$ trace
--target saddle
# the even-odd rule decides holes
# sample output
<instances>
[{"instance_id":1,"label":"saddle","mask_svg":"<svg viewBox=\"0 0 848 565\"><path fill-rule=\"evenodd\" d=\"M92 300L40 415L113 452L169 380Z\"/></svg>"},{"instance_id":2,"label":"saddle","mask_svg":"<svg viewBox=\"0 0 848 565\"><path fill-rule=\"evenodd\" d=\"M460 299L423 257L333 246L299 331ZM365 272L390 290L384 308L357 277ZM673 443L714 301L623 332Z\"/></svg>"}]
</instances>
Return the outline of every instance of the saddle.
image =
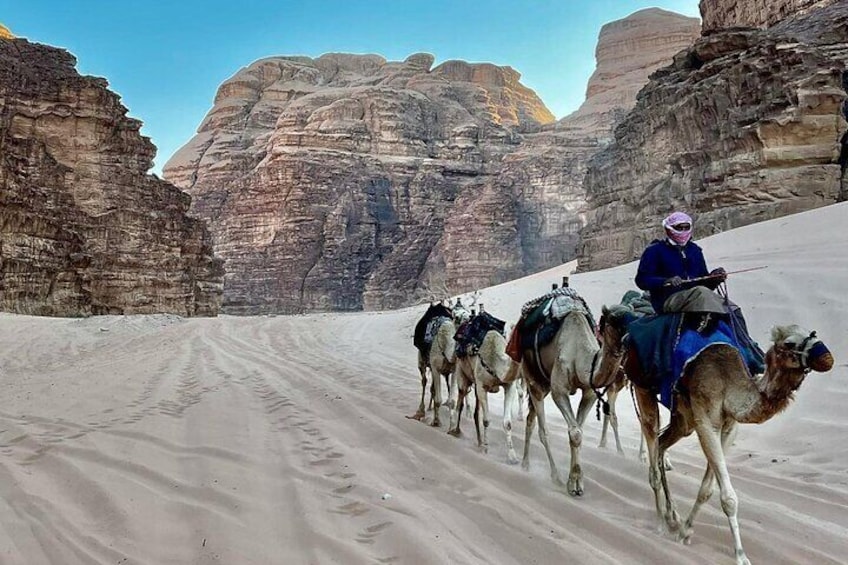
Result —
<instances>
[{"instance_id":1,"label":"saddle","mask_svg":"<svg viewBox=\"0 0 848 565\"><path fill-rule=\"evenodd\" d=\"M465 357L469 355L476 355L486 335L490 331L496 331L504 336L505 322L491 315L487 311L477 315L468 321L460 325L454 337L456 344L456 353L457 357Z\"/></svg>"},{"instance_id":2,"label":"saddle","mask_svg":"<svg viewBox=\"0 0 848 565\"><path fill-rule=\"evenodd\" d=\"M441 304L436 304L430 306L416 325L413 338L414 346L424 353L429 349L429 344L432 343L432 336L429 342L426 341L427 328L432 320L439 317L446 318L451 318L452 314L451 310Z\"/></svg>"},{"instance_id":3,"label":"saddle","mask_svg":"<svg viewBox=\"0 0 848 565\"><path fill-rule=\"evenodd\" d=\"M522 308L522 315L512 332L505 352L516 362L521 362L524 349L538 348L548 344L553 340L560 328L565 317L573 311L584 315L592 328L597 328L586 301L571 288L563 287L528 302Z\"/></svg>"}]
</instances>

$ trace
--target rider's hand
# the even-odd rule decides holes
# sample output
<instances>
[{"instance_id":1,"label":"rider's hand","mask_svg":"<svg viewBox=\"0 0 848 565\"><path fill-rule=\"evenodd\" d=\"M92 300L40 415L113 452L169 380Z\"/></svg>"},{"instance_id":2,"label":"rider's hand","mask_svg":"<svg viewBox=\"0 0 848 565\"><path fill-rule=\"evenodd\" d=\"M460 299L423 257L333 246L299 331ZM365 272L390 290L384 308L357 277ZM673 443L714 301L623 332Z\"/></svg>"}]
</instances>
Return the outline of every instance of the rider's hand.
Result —
<instances>
[{"instance_id":1,"label":"rider's hand","mask_svg":"<svg viewBox=\"0 0 848 565\"><path fill-rule=\"evenodd\" d=\"M684 280L679 276L675 276L669 278L665 280L664 286L671 287L678 287L684 284Z\"/></svg>"},{"instance_id":2,"label":"rider's hand","mask_svg":"<svg viewBox=\"0 0 848 565\"><path fill-rule=\"evenodd\" d=\"M715 278L719 282L723 282L727 280L727 273L725 269L721 267L711 270L710 276Z\"/></svg>"}]
</instances>

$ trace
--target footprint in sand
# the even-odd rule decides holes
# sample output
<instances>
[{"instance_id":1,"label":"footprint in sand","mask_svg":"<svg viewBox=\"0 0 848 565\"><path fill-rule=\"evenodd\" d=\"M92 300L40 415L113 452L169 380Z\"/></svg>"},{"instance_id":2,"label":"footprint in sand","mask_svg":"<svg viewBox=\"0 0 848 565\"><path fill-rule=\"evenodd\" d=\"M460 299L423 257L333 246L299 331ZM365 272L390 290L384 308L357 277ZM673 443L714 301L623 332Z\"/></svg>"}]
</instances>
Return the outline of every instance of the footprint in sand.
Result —
<instances>
[{"instance_id":1,"label":"footprint in sand","mask_svg":"<svg viewBox=\"0 0 848 565\"><path fill-rule=\"evenodd\" d=\"M351 491L356 487L352 484L344 486L335 489L334 488L332 492L338 494L345 494Z\"/></svg>"},{"instance_id":2,"label":"footprint in sand","mask_svg":"<svg viewBox=\"0 0 848 565\"><path fill-rule=\"evenodd\" d=\"M338 507L330 512L348 515L356 517L363 515L369 512L369 508L365 504L355 501Z\"/></svg>"},{"instance_id":3,"label":"footprint in sand","mask_svg":"<svg viewBox=\"0 0 848 565\"><path fill-rule=\"evenodd\" d=\"M392 522L388 521L372 525L367 527L355 538L357 542L362 544L371 545L375 543L375 538L385 529L392 525Z\"/></svg>"}]
</instances>

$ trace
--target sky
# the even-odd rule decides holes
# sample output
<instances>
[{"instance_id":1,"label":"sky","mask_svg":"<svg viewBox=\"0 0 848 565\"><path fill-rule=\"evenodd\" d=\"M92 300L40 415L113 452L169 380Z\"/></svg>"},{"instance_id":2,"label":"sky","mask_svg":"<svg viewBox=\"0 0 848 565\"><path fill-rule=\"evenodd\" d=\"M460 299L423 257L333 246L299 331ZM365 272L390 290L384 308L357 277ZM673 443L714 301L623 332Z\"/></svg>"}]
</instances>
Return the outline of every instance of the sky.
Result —
<instances>
[{"instance_id":1,"label":"sky","mask_svg":"<svg viewBox=\"0 0 848 565\"><path fill-rule=\"evenodd\" d=\"M392 60L402 60L412 53L427 52L436 56L436 64L453 59L509 65L521 73L524 85L533 88L558 119L577 109L584 99L586 84L594 68L594 50L601 25L652 6L698 17L698 0L240 0L0 0L0 21L17 36L70 50L77 58L80 73L105 77L120 96L130 115L143 121L142 133L152 138L158 149L154 171L161 172L161 167L193 134L210 108L219 84L256 59L277 55L303 55L315 57L328 52L375 53Z\"/></svg>"}]
</instances>

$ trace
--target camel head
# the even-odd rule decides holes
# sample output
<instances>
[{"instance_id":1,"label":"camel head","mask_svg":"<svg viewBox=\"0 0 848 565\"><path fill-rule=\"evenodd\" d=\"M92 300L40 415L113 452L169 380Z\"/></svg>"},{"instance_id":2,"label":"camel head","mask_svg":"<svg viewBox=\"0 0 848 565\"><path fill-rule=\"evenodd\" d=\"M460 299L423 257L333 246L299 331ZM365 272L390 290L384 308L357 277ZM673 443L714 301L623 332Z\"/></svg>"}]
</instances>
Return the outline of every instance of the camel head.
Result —
<instances>
[{"instance_id":1,"label":"camel head","mask_svg":"<svg viewBox=\"0 0 848 565\"><path fill-rule=\"evenodd\" d=\"M832 354L827 347L817 336L815 331L809 332L796 325L788 326L776 326L772 329L771 336L774 343L771 352L774 358L784 367L788 369L800 369L806 371L813 370L819 372L826 372L830 370L835 362Z\"/></svg>"},{"instance_id":2,"label":"camel head","mask_svg":"<svg viewBox=\"0 0 848 565\"><path fill-rule=\"evenodd\" d=\"M610 307L604 306L598 329L599 339L602 350L601 361L595 376L596 382L612 382L619 371L625 352L623 344L624 337L627 333L629 324L637 318L631 308L621 305L614 305Z\"/></svg>"}]
</instances>

